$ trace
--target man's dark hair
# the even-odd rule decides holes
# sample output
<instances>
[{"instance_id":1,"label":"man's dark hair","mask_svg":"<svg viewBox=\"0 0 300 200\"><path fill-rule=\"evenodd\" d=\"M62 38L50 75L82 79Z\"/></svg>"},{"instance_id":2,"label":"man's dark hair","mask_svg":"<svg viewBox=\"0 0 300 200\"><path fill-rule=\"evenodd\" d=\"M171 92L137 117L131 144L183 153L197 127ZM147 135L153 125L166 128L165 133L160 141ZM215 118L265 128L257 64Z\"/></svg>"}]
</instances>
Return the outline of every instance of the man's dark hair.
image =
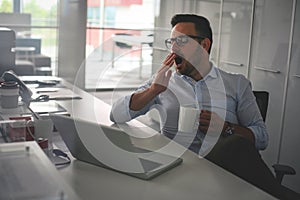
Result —
<instances>
[{"instance_id":1,"label":"man's dark hair","mask_svg":"<svg viewBox=\"0 0 300 200\"><path fill-rule=\"evenodd\" d=\"M171 22L172 27L174 27L177 23L186 22L191 22L195 24L195 28L198 35L199 36L207 38L211 41L210 49L209 47L208 53L210 53L212 44L213 42L212 34L212 30L210 24L210 22L205 17L193 14L177 14L172 17Z\"/></svg>"}]
</instances>

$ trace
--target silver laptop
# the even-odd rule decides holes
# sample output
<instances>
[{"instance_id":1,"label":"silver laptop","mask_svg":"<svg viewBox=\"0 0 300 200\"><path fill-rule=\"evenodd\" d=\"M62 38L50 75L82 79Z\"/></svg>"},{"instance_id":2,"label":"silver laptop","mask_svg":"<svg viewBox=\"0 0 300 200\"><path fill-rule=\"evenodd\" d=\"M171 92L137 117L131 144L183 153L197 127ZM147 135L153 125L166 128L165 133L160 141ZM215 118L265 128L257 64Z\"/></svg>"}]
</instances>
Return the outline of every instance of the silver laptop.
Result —
<instances>
[{"instance_id":1,"label":"silver laptop","mask_svg":"<svg viewBox=\"0 0 300 200\"><path fill-rule=\"evenodd\" d=\"M117 171L132 176L142 179L147 180L157 176L177 166L182 163L182 158L178 158L168 155L135 147L130 140L130 136L120 129L119 128L102 125L66 116L58 115L50 115L54 125L60 134L63 140L73 156L78 160ZM110 162L115 163L119 162L121 166L129 164L134 167L132 161L138 161L137 165L143 169L141 170L133 171L123 170L118 167L110 167L113 166L106 163ZM102 149L97 149L100 145L104 146L111 142L111 143L121 149L120 154L113 154L110 150ZM133 152L129 155L137 155L136 160L131 160L121 154L125 152ZM100 134L100 130L104 133L109 142L103 142L104 139L96 139ZM92 144L88 146L86 145L88 140L90 140ZM94 155L102 155L100 159ZM104 157L108 162L103 161ZM80 132L84 130L84 134Z\"/></svg>"}]
</instances>

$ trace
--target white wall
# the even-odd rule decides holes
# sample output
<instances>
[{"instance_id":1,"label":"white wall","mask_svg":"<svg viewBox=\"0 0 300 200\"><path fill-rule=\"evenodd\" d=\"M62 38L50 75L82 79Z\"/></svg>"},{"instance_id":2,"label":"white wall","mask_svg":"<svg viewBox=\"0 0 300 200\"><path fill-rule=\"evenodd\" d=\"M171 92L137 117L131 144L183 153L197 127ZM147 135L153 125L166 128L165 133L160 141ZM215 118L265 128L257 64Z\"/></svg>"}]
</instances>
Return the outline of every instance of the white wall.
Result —
<instances>
[{"instance_id":1,"label":"white wall","mask_svg":"<svg viewBox=\"0 0 300 200\"><path fill-rule=\"evenodd\" d=\"M86 34L87 5L86 0L62 0L58 2L60 3L59 10L59 39L58 62L58 76L64 78L68 81L75 84L81 88L84 88L84 79L85 75L84 66L81 66L85 58Z\"/></svg>"}]
</instances>

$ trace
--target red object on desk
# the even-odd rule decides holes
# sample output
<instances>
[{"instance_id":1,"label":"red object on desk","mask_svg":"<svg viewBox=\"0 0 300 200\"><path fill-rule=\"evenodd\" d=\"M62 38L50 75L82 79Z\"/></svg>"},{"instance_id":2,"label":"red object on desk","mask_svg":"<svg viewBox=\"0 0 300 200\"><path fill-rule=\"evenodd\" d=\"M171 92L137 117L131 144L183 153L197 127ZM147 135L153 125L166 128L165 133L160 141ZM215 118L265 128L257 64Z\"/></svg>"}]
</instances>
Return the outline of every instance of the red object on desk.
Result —
<instances>
[{"instance_id":1,"label":"red object on desk","mask_svg":"<svg viewBox=\"0 0 300 200\"><path fill-rule=\"evenodd\" d=\"M40 138L40 140L39 138L37 142L41 148L41 149L45 150L43 149L48 149L48 139Z\"/></svg>"},{"instance_id":2,"label":"red object on desk","mask_svg":"<svg viewBox=\"0 0 300 200\"><path fill-rule=\"evenodd\" d=\"M10 139L15 138L15 136L23 132L25 132L25 141L33 141L34 139L31 134L31 133L34 134L34 126L29 124L22 127L9 127L9 135ZM27 116L28 117L11 117L8 119L13 120L24 120L28 121L32 120L31 117ZM30 133L29 131L30 129Z\"/></svg>"},{"instance_id":3,"label":"red object on desk","mask_svg":"<svg viewBox=\"0 0 300 200\"><path fill-rule=\"evenodd\" d=\"M34 141L35 139L32 135L34 136L34 127L32 124L28 124L23 127L9 127L9 136L11 140L16 142L19 141L23 141L21 140L15 140L15 138L17 138L25 132L26 136L25 137L25 141ZM38 138L36 141L42 149L47 149L48 147L48 139L44 138ZM8 119L13 120L24 120L29 121L33 119L30 117L11 117Z\"/></svg>"}]
</instances>

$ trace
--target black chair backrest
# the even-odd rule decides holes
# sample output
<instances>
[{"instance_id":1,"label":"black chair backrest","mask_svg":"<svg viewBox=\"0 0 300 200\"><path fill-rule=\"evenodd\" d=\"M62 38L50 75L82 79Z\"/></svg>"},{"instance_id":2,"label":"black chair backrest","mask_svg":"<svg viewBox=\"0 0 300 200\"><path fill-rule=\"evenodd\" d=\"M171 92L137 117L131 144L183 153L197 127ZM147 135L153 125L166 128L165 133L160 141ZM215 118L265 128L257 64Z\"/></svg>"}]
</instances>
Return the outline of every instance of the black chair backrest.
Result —
<instances>
[{"instance_id":1,"label":"black chair backrest","mask_svg":"<svg viewBox=\"0 0 300 200\"><path fill-rule=\"evenodd\" d=\"M253 91L254 95L255 95L257 104L258 106L263 119L265 122L268 107L269 97L269 93L266 91Z\"/></svg>"}]
</instances>

